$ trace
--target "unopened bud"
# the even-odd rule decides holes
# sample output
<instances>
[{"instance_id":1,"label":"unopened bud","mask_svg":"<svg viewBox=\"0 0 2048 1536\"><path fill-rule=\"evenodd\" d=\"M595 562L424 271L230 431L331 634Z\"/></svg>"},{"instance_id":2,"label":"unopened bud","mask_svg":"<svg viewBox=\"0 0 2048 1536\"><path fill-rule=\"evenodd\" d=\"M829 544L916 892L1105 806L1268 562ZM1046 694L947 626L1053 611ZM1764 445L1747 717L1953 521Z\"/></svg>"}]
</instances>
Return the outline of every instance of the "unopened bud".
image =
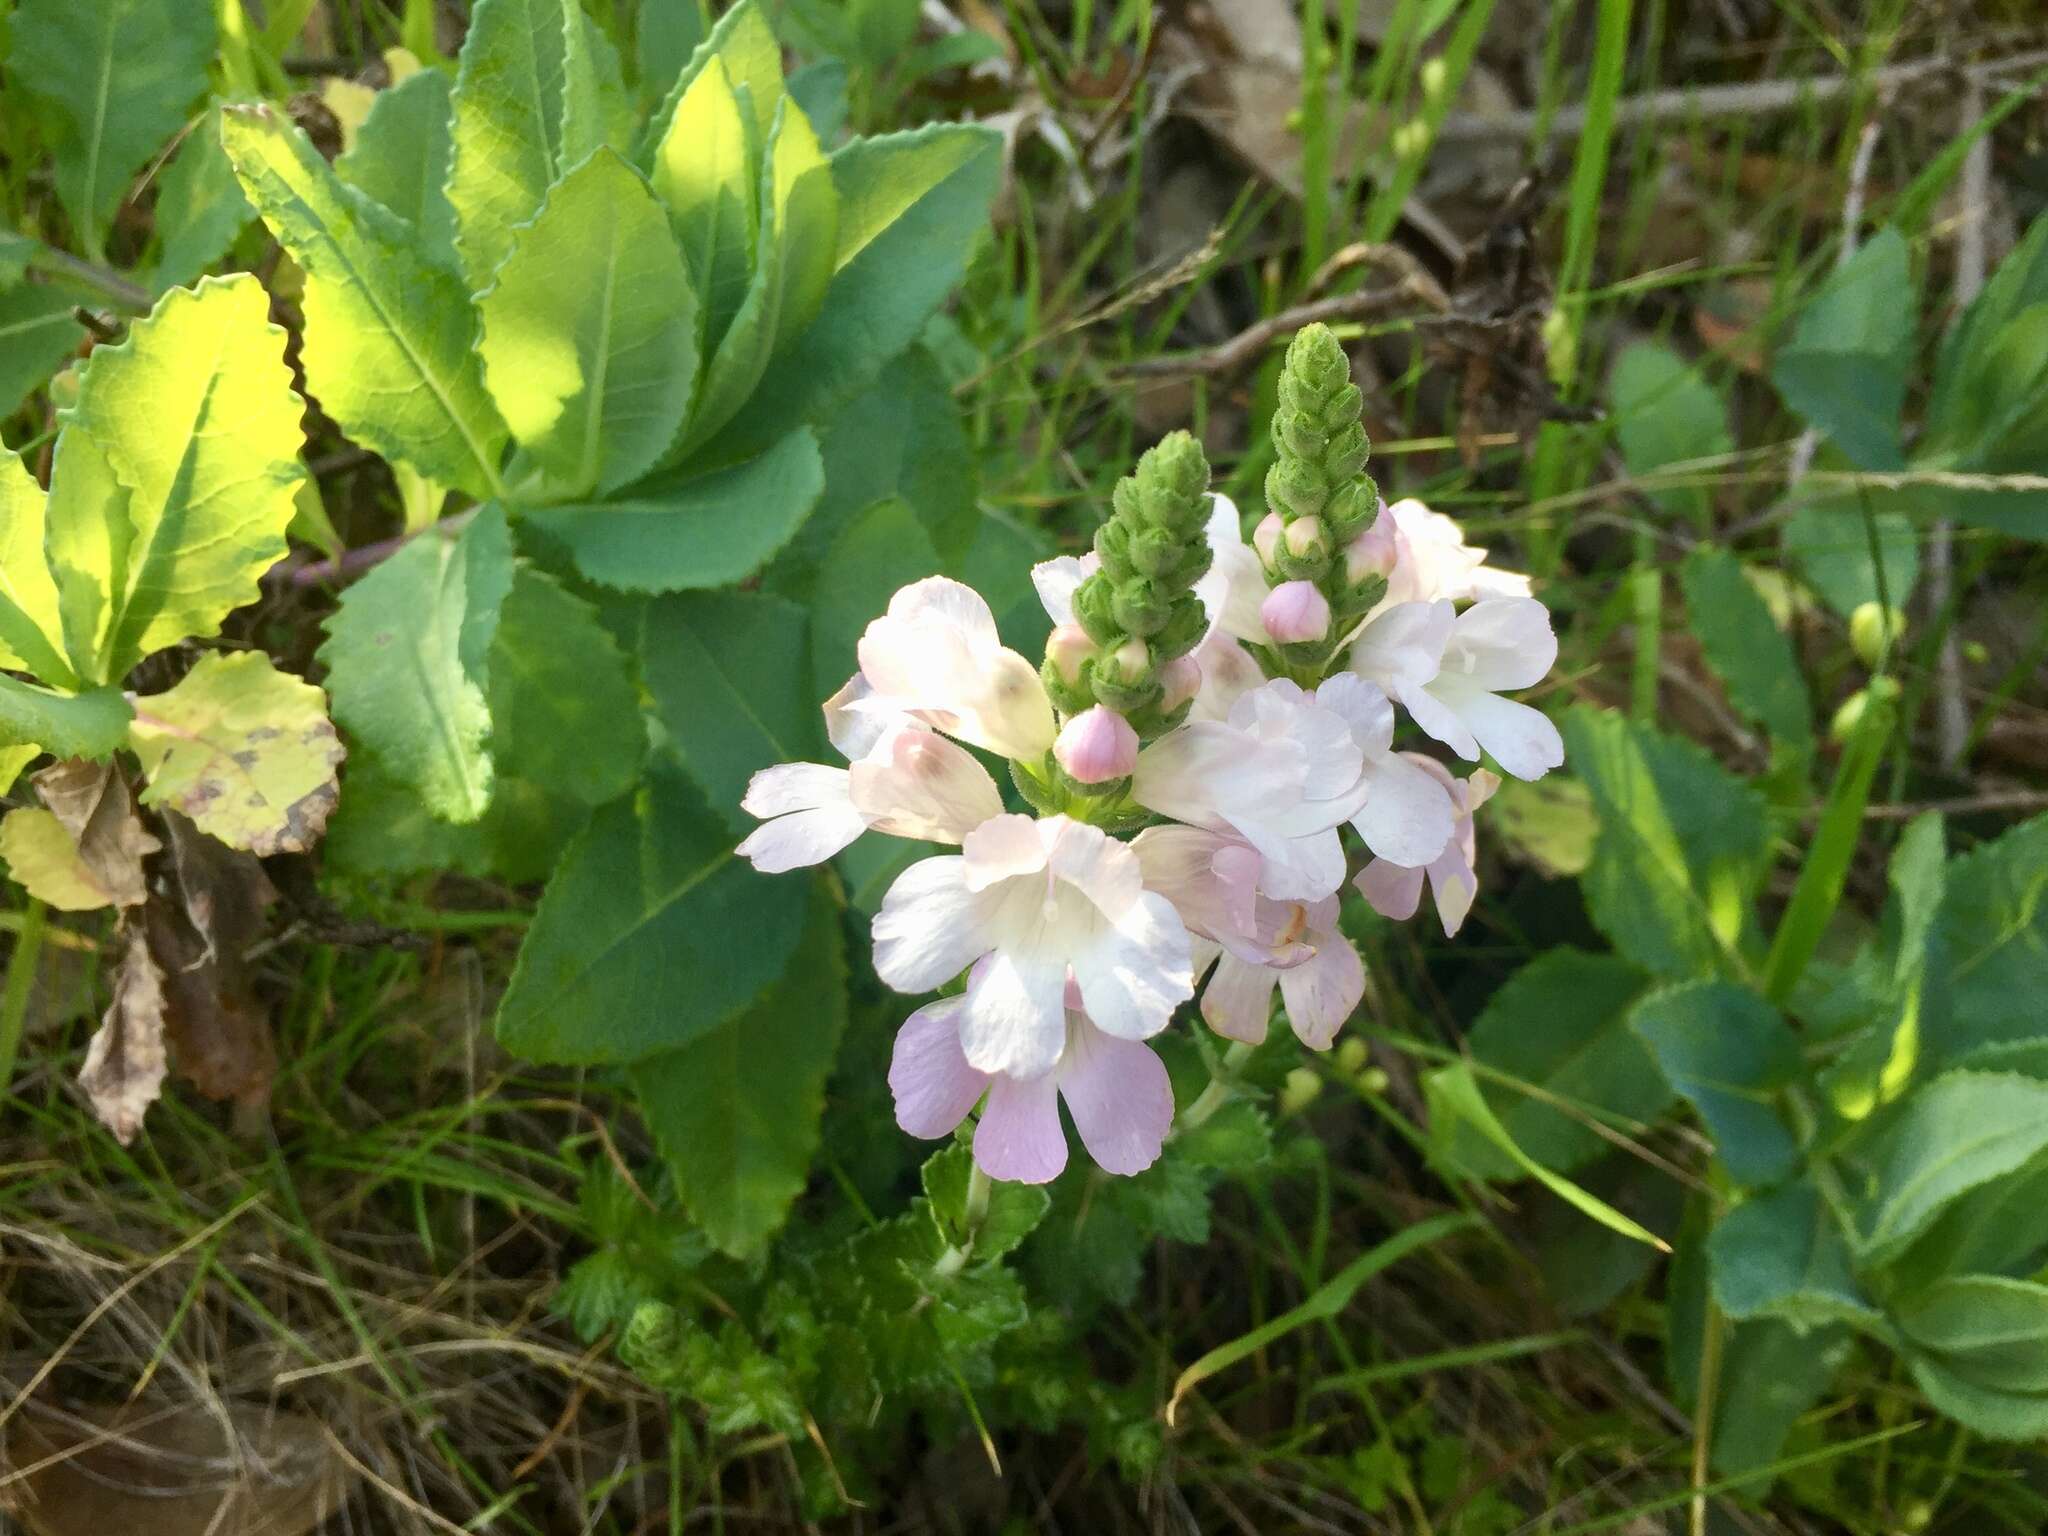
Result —
<instances>
[{"instance_id":1,"label":"unopened bud","mask_svg":"<svg viewBox=\"0 0 2048 1536\"><path fill-rule=\"evenodd\" d=\"M1322 1087L1322 1078L1310 1068L1296 1067L1287 1073L1278 1097L1278 1106L1283 1114L1301 1113L1318 1095Z\"/></svg>"},{"instance_id":2,"label":"unopened bud","mask_svg":"<svg viewBox=\"0 0 2048 1536\"><path fill-rule=\"evenodd\" d=\"M1836 745L1845 745L1855 734L1871 705L1869 689L1859 690L1845 699L1835 712L1830 723L1830 738Z\"/></svg>"},{"instance_id":3,"label":"unopened bud","mask_svg":"<svg viewBox=\"0 0 2048 1536\"><path fill-rule=\"evenodd\" d=\"M1071 623L1056 626L1048 637L1045 650L1046 659L1052 663L1061 678L1069 684L1079 684L1083 663L1095 654L1095 643L1080 625Z\"/></svg>"},{"instance_id":4,"label":"unopened bud","mask_svg":"<svg viewBox=\"0 0 2048 1536\"><path fill-rule=\"evenodd\" d=\"M1078 783L1093 785L1129 776L1135 769L1139 747L1137 733L1123 716L1099 704L1070 719L1060 732L1052 750L1062 769Z\"/></svg>"},{"instance_id":5,"label":"unopened bud","mask_svg":"<svg viewBox=\"0 0 2048 1536\"><path fill-rule=\"evenodd\" d=\"M1252 543L1263 564L1269 569L1275 565L1285 525L1279 513L1270 511L1259 523L1254 532Z\"/></svg>"},{"instance_id":6,"label":"unopened bud","mask_svg":"<svg viewBox=\"0 0 2048 1536\"><path fill-rule=\"evenodd\" d=\"M1169 714L1196 696L1202 683L1202 668L1192 654L1184 654L1173 659L1160 668L1159 679L1162 691L1157 708L1164 714Z\"/></svg>"},{"instance_id":7,"label":"unopened bud","mask_svg":"<svg viewBox=\"0 0 2048 1536\"><path fill-rule=\"evenodd\" d=\"M1897 642L1904 633L1906 622L1905 614L1896 607L1887 608L1875 601L1868 601L1858 606L1850 616L1849 629L1852 648L1866 667L1876 667L1887 644Z\"/></svg>"},{"instance_id":8,"label":"unopened bud","mask_svg":"<svg viewBox=\"0 0 2048 1536\"><path fill-rule=\"evenodd\" d=\"M1132 638L1126 640L1106 656L1100 666L1116 680L1128 684L1136 684L1145 678L1151 667L1151 653L1143 640Z\"/></svg>"},{"instance_id":9,"label":"unopened bud","mask_svg":"<svg viewBox=\"0 0 2048 1536\"><path fill-rule=\"evenodd\" d=\"M1345 573L1347 585L1357 587L1369 580L1390 576L1396 562L1397 552L1393 530L1393 521L1382 506L1380 514L1371 526L1351 540L1345 549Z\"/></svg>"},{"instance_id":10,"label":"unopened bud","mask_svg":"<svg viewBox=\"0 0 2048 1536\"><path fill-rule=\"evenodd\" d=\"M1284 540L1286 551L1297 559L1306 560L1318 559L1327 553L1328 539L1325 525L1319 517L1311 516L1297 519L1285 527Z\"/></svg>"},{"instance_id":11,"label":"unopened bud","mask_svg":"<svg viewBox=\"0 0 2048 1536\"><path fill-rule=\"evenodd\" d=\"M1339 1046L1335 1054L1335 1061L1338 1069L1348 1076L1357 1074L1368 1064L1369 1052L1365 1042L1355 1036L1347 1037Z\"/></svg>"},{"instance_id":12,"label":"unopened bud","mask_svg":"<svg viewBox=\"0 0 2048 1536\"><path fill-rule=\"evenodd\" d=\"M1276 642L1284 644L1321 640L1328 635L1331 617L1328 600L1311 581L1297 580L1283 583L1269 592L1260 609L1261 620L1269 636Z\"/></svg>"}]
</instances>

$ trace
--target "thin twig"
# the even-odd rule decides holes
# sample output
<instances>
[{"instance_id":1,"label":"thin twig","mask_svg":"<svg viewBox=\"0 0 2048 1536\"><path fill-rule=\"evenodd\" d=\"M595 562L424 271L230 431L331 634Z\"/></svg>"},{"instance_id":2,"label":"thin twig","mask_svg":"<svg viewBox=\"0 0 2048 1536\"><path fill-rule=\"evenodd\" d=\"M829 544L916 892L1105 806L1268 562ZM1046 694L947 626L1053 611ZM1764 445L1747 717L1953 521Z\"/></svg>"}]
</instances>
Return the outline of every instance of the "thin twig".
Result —
<instances>
[{"instance_id":1,"label":"thin twig","mask_svg":"<svg viewBox=\"0 0 2048 1536\"><path fill-rule=\"evenodd\" d=\"M138 313L148 313L155 302L149 290L118 273L60 250L45 246L34 251L27 260L30 267L63 275L92 286L123 307Z\"/></svg>"},{"instance_id":2,"label":"thin twig","mask_svg":"<svg viewBox=\"0 0 2048 1536\"><path fill-rule=\"evenodd\" d=\"M2014 790L2010 791L1989 791L1968 797L1912 803L1876 804L1866 806L1863 819L1881 821L1907 821L1932 811L1946 817L2001 812L2031 813L2048 808L2048 792Z\"/></svg>"}]
</instances>

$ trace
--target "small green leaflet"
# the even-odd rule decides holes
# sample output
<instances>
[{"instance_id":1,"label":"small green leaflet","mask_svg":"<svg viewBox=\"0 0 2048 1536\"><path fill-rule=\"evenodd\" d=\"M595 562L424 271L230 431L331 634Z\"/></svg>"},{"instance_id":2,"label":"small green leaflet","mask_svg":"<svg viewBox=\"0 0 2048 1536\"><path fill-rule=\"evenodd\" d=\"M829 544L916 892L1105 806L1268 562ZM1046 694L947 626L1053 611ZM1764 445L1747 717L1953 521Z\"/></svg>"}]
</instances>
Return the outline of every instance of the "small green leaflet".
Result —
<instances>
[{"instance_id":1,"label":"small green leaflet","mask_svg":"<svg viewBox=\"0 0 2048 1536\"><path fill-rule=\"evenodd\" d=\"M722 61L713 56L684 94L652 162L653 187L670 214L700 305L697 317L699 351L713 355L746 294L756 244L757 178L749 153L750 128Z\"/></svg>"},{"instance_id":2,"label":"small green leaflet","mask_svg":"<svg viewBox=\"0 0 2048 1536\"><path fill-rule=\"evenodd\" d=\"M439 69L424 69L378 93L352 148L333 163L338 177L400 219L413 233L421 252L434 264L453 273L461 272L455 249L454 212L445 192L452 152L450 133L450 82Z\"/></svg>"},{"instance_id":3,"label":"small green leaflet","mask_svg":"<svg viewBox=\"0 0 2048 1536\"><path fill-rule=\"evenodd\" d=\"M1889 226L1871 237L1804 305L1790 340L1772 362L1772 380L1789 406L1830 439L1854 465L1867 470L1895 470L1903 465L1900 419L1914 353L1917 306L1905 239Z\"/></svg>"},{"instance_id":4,"label":"small green leaflet","mask_svg":"<svg viewBox=\"0 0 2048 1536\"><path fill-rule=\"evenodd\" d=\"M1808 751L1812 744L1812 702L1790 641L1776 626L1764 601L1744 573L1741 561L1723 549L1700 543L1687 555L1680 572L1691 624L1709 663L1739 712L1764 727L1775 741L1796 751Z\"/></svg>"},{"instance_id":5,"label":"small green leaflet","mask_svg":"<svg viewBox=\"0 0 2048 1536\"><path fill-rule=\"evenodd\" d=\"M2048 1433L2048 1287L2028 1281L1993 1275L1964 1275L1942 1280L1901 1306L1897 1318L1916 1381L1938 1409L1980 1433L2000 1440L2032 1440Z\"/></svg>"},{"instance_id":6,"label":"small green leaflet","mask_svg":"<svg viewBox=\"0 0 2048 1536\"><path fill-rule=\"evenodd\" d=\"M1770 1185L1790 1176L1798 1164L1798 1146L1776 1107L1775 1096L1793 1081L1801 1065L1796 1039L1776 1009L1750 989L1728 981L1695 981L1664 988L1639 1001L1629 1013L1629 1027L1648 1047L1669 1085L1695 1108L1715 1141L1716 1151L1737 1183L1749 1187Z\"/></svg>"},{"instance_id":7,"label":"small green leaflet","mask_svg":"<svg viewBox=\"0 0 2048 1536\"><path fill-rule=\"evenodd\" d=\"M475 822L492 799L493 767L486 745L491 725L485 697L488 652L514 572L510 534L501 509L487 505L453 538L434 530L415 538L350 588L327 624L328 639L320 650L336 717L439 816L455 823Z\"/></svg>"},{"instance_id":8,"label":"small green leaflet","mask_svg":"<svg viewBox=\"0 0 2048 1536\"><path fill-rule=\"evenodd\" d=\"M434 480L484 498L496 494L506 430L486 392L476 351L476 321L461 280L429 261L402 220L339 180L298 129L269 108L234 107L223 112L223 140L246 192L279 242L306 273L304 362L309 390L354 439Z\"/></svg>"},{"instance_id":9,"label":"small green leaflet","mask_svg":"<svg viewBox=\"0 0 2048 1536\"><path fill-rule=\"evenodd\" d=\"M479 297L485 380L514 436L545 472L556 500L606 494L642 476L667 451L686 417L697 366L695 300L665 214L637 172L606 148L552 187L532 223L518 229L493 285Z\"/></svg>"},{"instance_id":10,"label":"small green leaflet","mask_svg":"<svg viewBox=\"0 0 2048 1536\"><path fill-rule=\"evenodd\" d=\"M0 292L0 415L9 415L75 351L86 332L73 313L79 305L90 302L93 295L67 285L30 282Z\"/></svg>"}]
</instances>

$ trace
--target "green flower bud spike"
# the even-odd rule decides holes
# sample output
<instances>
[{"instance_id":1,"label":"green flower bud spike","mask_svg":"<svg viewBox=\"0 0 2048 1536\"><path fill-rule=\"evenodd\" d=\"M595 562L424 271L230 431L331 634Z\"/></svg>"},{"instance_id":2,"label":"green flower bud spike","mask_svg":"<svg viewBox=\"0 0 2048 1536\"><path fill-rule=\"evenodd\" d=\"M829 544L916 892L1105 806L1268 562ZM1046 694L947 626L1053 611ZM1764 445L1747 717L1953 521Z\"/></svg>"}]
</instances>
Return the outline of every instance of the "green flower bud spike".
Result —
<instances>
[{"instance_id":1,"label":"green flower bud spike","mask_svg":"<svg viewBox=\"0 0 2048 1536\"><path fill-rule=\"evenodd\" d=\"M1370 446L1363 424L1363 402L1343 347L1327 324L1304 327L1289 345L1278 385L1278 405L1271 422L1276 459L1264 482L1268 505L1282 522L1269 562L1271 581L1311 580L1330 602L1330 635L1341 642L1387 589L1383 576L1369 575L1355 584L1347 570L1346 548L1372 525L1381 501L1377 485L1364 470ZM1290 672L1315 679L1330 659L1330 644L1317 641L1276 647Z\"/></svg>"}]
</instances>

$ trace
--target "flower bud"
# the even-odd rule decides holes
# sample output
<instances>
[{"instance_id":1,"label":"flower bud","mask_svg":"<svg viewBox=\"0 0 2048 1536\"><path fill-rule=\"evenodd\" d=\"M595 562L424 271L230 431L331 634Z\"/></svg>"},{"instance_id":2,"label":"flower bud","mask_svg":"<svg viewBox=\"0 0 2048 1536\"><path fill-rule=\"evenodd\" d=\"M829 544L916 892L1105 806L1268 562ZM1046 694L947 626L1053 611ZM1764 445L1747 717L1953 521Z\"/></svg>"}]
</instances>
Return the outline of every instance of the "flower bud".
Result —
<instances>
[{"instance_id":1,"label":"flower bud","mask_svg":"<svg viewBox=\"0 0 2048 1536\"><path fill-rule=\"evenodd\" d=\"M1278 1107L1283 1114L1295 1114L1305 1110L1321 1091L1323 1079L1310 1068L1296 1067L1287 1073L1278 1097Z\"/></svg>"},{"instance_id":2,"label":"flower bud","mask_svg":"<svg viewBox=\"0 0 2048 1536\"><path fill-rule=\"evenodd\" d=\"M1904 633L1907 617L1896 607L1888 608L1874 601L1868 601L1858 606L1850 616L1849 627L1852 648L1866 667L1876 667L1887 642L1896 643Z\"/></svg>"},{"instance_id":3,"label":"flower bud","mask_svg":"<svg viewBox=\"0 0 2048 1536\"><path fill-rule=\"evenodd\" d=\"M1273 640L1283 644L1321 640L1328 635L1331 616L1328 600L1311 581L1297 580L1283 583L1269 592L1260 609L1261 622Z\"/></svg>"},{"instance_id":4,"label":"flower bud","mask_svg":"<svg viewBox=\"0 0 2048 1536\"><path fill-rule=\"evenodd\" d=\"M1116 681L1133 686L1145 679L1152 666L1150 649L1143 640L1134 637L1126 640L1109 653L1099 665Z\"/></svg>"},{"instance_id":5,"label":"flower bud","mask_svg":"<svg viewBox=\"0 0 2048 1536\"><path fill-rule=\"evenodd\" d=\"M1169 661L1160 669L1159 678L1162 690L1157 709L1163 714L1170 714L1196 696L1202 683L1202 668L1192 654L1184 654Z\"/></svg>"},{"instance_id":6,"label":"flower bud","mask_svg":"<svg viewBox=\"0 0 2048 1536\"><path fill-rule=\"evenodd\" d=\"M1369 1054L1367 1045L1355 1035L1344 1040L1338 1047L1336 1053L1336 1064L1339 1070L1348 1076L1356 1075L1369 1064Z\"/></svg>"},{"instance_id":7,"label":"flower bud","mask_svg":"<svg viewBox=\"0 0 2048 1536\"><path fill-rule=\"evenodd\" d=\"M1083 663L1095 654L1095 643L1080 625L1071 623L1056 626L1048 637L1045 650L1046 659L1052 663L1061 678L1072 686L1080 682Z\"/></svg>"},{"instance_id":8,"label":"flower bud","mask_svg":"<svg viewBox=\"0 0 2048 1536\"><path fill-rule=\"evenodd\" d=\"M1325 556L1328 548L1327 532L1323 521L1317 517L1311 516L1298 519L1286 526L1284 534L1285 549L1298 560L1315 560Z\"/></svg>"},{"instance_id":9,"label":"flower bud","mask_svg":"<svg viewBox=\"0 0 2048 1536\"><path fill-rule=\"evenodd\" d=\"M1382 507L1379 517L1364 531L1351 540L1345 549L1345 578L1348 586L1357 587L1371 579L1391 576L1397 556L1393 520Z\"/></svg>"},{"instance_id":10,"label":"flower bud","mask_svg":"<svg viewBox=\"0 0 2048 1536\"><path fill-rule=\"evenodd\" d=\"M1278 512L1269 512L1259 523L1254 532L1252 543L1263 564L1270 570L1275 564L1286 525Z\"/></svg>"},{"instance_id":11,"label":"flower bud","mask_svg":"<svg viewBox=\"0 0 2048 1536\"><path fill-rule=\"evenodd\" d=\"M1837 745L1846 745L1856 733L1870 707L1870 695L1868 690L1858 690L1842 702L1832 717L1829 732L1830 739Z\"/></svg>"},{"instance_id":12,"label":"flower bud","mask_svg":"<svg viewBox=\"0 0 2048 1536\"><path fill-rule=\"evenodd\" d=\"M1060 732L1052 751L1061 768L1078 783L1093 785L1129 776L1135 769L1139 747L1137 733L1123 716L1099 704L1070 719Z\"/></svg>"}]
</instances>

